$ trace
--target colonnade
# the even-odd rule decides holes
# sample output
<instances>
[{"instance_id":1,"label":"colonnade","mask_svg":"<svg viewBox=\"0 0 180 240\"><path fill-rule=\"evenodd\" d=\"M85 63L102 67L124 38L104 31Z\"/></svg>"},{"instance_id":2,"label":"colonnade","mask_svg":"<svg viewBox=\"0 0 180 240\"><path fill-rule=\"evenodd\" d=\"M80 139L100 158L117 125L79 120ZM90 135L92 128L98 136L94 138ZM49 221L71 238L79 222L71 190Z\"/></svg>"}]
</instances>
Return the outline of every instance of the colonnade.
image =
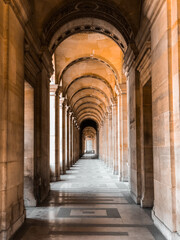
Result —
<instances>
[{"instance_id":1,"label":"colonnade","mask_svg":"<svg viewBox=\"0 0 180 240\"><path fill-rule=\"evenodd\" d=\"M104 161L108 168L112 170L115 175L119 175L119 179L122 181L128 181L128 169L129 165L128 160L128 136L127 115L128 117L127 108L127 99L126 82L117 86L116 93L117 95L114 101L110 106L99 129L99 158Z\"/></svg>"},{"instance_id":2,"label":"colonnade","mask_svg":"<svg viewBox=\"0 0 180 240\"><path fill-rule=\"evenodd\" d=\"M76 163L79 158L80 153L79 152L79 131L80 129L74 116L68 105L67 99L62 97L62 94L59 87L55 84L51 84L50 87L50 177L51 181L56 181L60 180L60 175L66 173L66 170L69 170L72 165Z\"/></svg>"}]
</instances>

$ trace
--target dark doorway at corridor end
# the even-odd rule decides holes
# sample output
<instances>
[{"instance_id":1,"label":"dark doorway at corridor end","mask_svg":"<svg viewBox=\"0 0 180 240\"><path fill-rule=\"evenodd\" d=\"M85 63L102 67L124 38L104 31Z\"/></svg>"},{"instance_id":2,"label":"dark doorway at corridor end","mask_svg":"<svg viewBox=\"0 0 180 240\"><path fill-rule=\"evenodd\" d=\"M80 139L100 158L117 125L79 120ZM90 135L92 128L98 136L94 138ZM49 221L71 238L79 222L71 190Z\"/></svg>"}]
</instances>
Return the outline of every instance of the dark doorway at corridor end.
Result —
<instances>
[{"instance_id":1,"label":"dark doorway at corridor end","mask_svg":"<svg viewBox=\"0 0 180 240\"><path fill-rule=\"evenodd\" d=\"M98 126L96 122L90 119L87 119L83 121L80 126L80 154L81 158L96 158L96 160L99 156L99 139L98 130Z\"/></svg>"}]
</instances>

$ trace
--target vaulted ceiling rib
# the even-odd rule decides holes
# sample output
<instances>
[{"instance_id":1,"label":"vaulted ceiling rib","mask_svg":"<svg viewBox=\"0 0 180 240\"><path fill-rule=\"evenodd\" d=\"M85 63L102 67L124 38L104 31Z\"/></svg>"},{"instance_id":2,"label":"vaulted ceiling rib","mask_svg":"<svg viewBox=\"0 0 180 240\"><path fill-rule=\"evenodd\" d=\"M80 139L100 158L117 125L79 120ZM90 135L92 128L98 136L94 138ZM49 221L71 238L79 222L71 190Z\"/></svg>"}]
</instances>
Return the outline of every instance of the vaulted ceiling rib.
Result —
<instances>
[{"instance_id":1,"label":"vaulted ceiling rib","mask_svg":"<svg viewBox=\"0 0 180 240\"><path fill-rule=\"evenodd\" d=\"M97 33L86 33L81 33L71 36L62 42L57 48L55 52L56 68L56 82L61 85L63 97L67 99L68 104L70 107L79 124L86 119L93 119L100 124L103 122L104 117L108 110L110 105L115 101L116 95L115 86L120 83L122 71L123 57L123 53L120 47L110 38L104 35Z\"/></svg>"}]
</instances>

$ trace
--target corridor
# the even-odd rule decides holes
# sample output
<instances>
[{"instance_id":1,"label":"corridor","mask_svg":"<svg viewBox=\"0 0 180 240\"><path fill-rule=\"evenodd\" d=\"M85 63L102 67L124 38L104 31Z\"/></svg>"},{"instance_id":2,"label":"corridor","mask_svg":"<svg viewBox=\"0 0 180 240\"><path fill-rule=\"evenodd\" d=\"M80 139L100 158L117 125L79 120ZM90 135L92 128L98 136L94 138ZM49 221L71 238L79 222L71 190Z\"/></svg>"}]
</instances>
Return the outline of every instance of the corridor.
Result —
<instances>
[{"instance_id":1,"label":"corridor","mask_svg":"<svg viewBox=\"0 0 180 240\"><path fill-rule=\"evenodd\" d=\"M51 239L55 240L66 239L71 240L82 239L93 240L110 239L114 240L118 239L123 240L161 240L165 239L156 228L151 220L149 210L140 208L140 206L134 204L129 194L128 187L128 183L119 182L118 176L112 174L108 168L104 164L101 160L93 159L93 155L86 155L77 162L65 175L61 176L61 181L51 183L51 189L49 197L39 207L30 207L26 209L27 218L24 225L14 236L13 240L46 240Z\"/></svg>"}]
</instances>

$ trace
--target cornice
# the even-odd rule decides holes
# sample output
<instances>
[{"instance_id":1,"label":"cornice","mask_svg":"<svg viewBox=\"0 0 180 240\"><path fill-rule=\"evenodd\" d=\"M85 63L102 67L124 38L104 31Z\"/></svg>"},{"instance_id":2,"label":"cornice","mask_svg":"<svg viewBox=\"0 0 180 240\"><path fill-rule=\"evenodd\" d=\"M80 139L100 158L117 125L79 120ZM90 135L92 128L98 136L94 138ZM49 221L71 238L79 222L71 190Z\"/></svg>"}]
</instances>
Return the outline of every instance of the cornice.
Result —
<instances>
[{"instance_id":1,"label":"cornice","mask_svg":"<svg viewBox=\"0 0 180 240\"><path fill-rule=\"evenodd\" d=\"M24 28L27 23L28 22L30 17L32 13L31 6L30 2L27 0L4 0L5 4L9 4L12 8L16 16L19 20L23 28Z\"/></svg>"},{"instance_id":2,"label":"cornice","mask_svg":"<svg viewBox=\"0 0 180 240\"><path fill-rule=\"evenodd\" d=\"M143 7L143 11L144 15L148 18L152 26L160 12L161 9L163 5L166 1L167 0L156 0L150 1L152 0L148 0L144 1Z\"/></svg>"},{"instance_id":3,"label":"cornice","mask_svg":"<svg viewBox=\"0 0 180 240\"><path fill-rule=\"evenodd\" d=\"M136 60L136 66L138 71L141 72L144 66L145 62L148 56L148 58L151 58L151 43L150 41L146 41L143 46Z\"/></svg>"},{"instance_id":4,"label":"cornice","mask_svg":"<svg viewBox=\"0 0 180 240\"><path fill-rule=\"evenodd\" d=\"M123 66L125 73L126 77L127 77L130 71L131 67L132 67L134 62L136 58L136 56L133 51L130 45L129 45L124 57L124 62Z\"/></svg>"}]
</instances>

